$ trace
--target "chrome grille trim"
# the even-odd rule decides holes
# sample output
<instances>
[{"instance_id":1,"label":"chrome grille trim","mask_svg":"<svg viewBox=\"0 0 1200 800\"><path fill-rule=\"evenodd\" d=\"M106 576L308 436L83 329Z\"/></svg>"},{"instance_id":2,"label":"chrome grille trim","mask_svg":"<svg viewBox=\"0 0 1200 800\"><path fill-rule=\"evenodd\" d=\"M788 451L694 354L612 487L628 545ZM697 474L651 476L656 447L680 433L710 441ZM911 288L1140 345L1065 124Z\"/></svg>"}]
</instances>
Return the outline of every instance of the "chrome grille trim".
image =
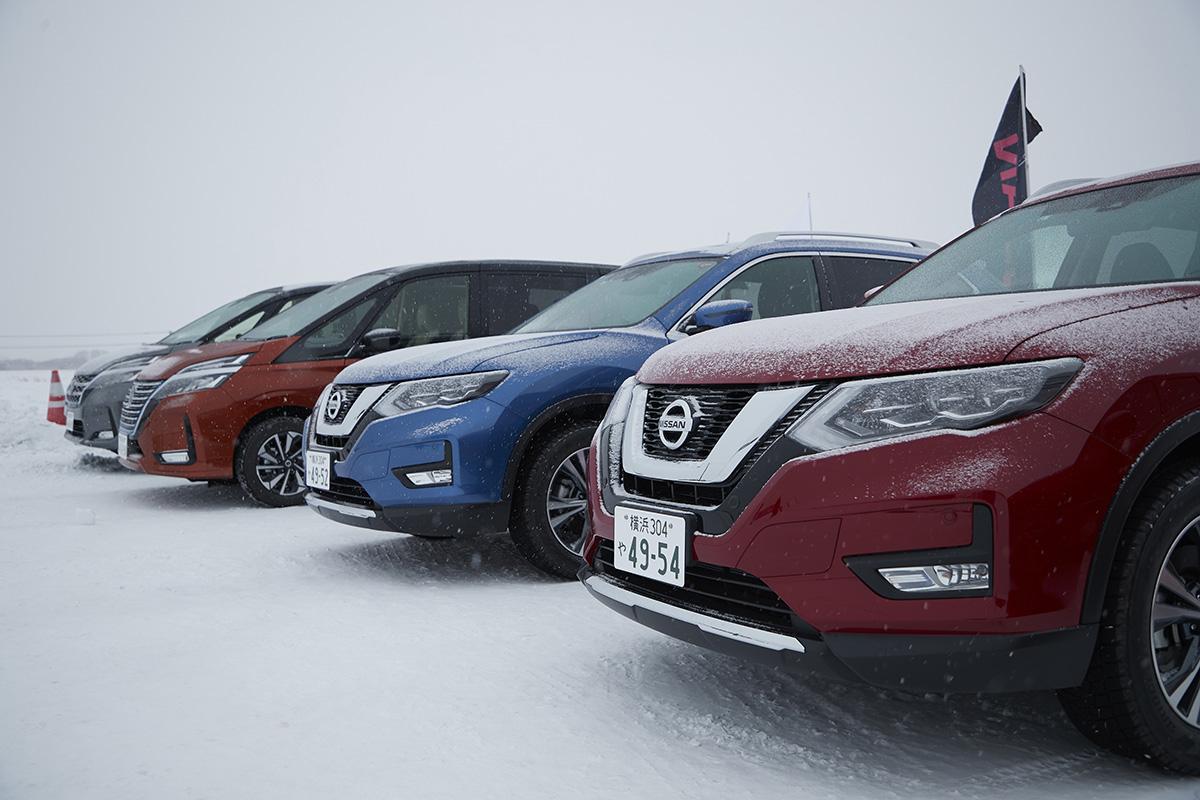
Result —
<instances>
[{"instance_id":1,"label":"chrome grille trim","mask_svg":"<svg viewBox=\"0 0 1200 800\"><path fill-rule=\"evenodd\" d=\"M145 411L150 399L161 385L162 381L147 382L143 381L134 381L131 386L122 404L119 432L130 437L135 436L140 426Z\"/></svg>"},{"instance_id":2,"label":"chrome grille trim","mask_svg":"<svg viewBox=\"0 0 1200 800\"><path fill-rule=\"evenodd\" d=\"M67 406L78 407L81 403L83 394L90 383L95 380L98 374L77 374L73 376L65 394L65 402Z\"/></svg>"}]
</instances>

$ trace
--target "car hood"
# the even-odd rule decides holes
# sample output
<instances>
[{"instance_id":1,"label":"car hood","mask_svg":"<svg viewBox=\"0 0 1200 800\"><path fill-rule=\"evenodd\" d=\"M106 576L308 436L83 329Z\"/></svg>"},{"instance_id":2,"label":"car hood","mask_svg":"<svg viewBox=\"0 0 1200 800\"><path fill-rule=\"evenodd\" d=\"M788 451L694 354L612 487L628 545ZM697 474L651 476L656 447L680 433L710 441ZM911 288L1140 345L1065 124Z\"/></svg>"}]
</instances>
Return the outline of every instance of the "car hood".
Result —
<instances>
[{"instance_id":1,"label":"car hood","mask_svg":"<svg viewBox=\"0 0 1200 800\"><path fill-rule=\"evenodd\" d=\"M516 334L438 343L407 348L370 357L349 366L338 375L336 382L347 384L369 384L464 373L485 369L504 369L511 365L508 359L535 349L557 347L591 340L601 335L602 331L591 330L572 332Z\"/></svg>"},{"instance_id":2,"label":"car hood","mask_svg":"<svg viewBox=\"0 0 1200 800\"><path fill-rule=\"evenodd\" d=\"M694 336L663 349L649 359L639 373L639 380L649 383L725 384L824 380L1001 363L1022 341L1046 331L1086 319L1200 294L1197 284L1075 289L954 298L868 306L744 323Z\"/></svg>"},{"instance_id":3,"label":"car hood","mask_svg":"<svg viewBox=\"0 0 1200 800\"><path fill-rule=\"evenodd\" d=\"M138 358L144 358L164 354L170 352L170 347L155 344L153 345L132 345L111 350L97 356L89 360L75 370L76 374L83 375L96 375L122 362Z\"/></svg>"},{"instance_id":4,"label":"car hood","mask_svg":"<svg viewBox=\"0 0 1200 800\"><path fill-rule=\"evenodd\" d=\"M282 340L248 341L234 341L206 344L177 350L156 360L139 373L136 379L140 381L155 381L164 380L179 371L195 364L213 359L262 351L272 349L272 358L279 343L291 342L291 338Z\"/></svg>"}]
</instances>

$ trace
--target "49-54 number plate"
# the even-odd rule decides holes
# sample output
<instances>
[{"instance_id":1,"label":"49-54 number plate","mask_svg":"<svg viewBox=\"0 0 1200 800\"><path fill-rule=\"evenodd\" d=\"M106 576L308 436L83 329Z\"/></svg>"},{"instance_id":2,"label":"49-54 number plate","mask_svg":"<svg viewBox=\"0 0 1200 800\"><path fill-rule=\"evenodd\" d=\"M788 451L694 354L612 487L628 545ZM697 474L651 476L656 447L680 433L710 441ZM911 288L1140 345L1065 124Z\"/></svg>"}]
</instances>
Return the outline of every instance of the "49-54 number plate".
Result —
<instances>
[{"instance_id":1,"label":"49-54 number plate","mask_svg":"<svg viewBox=\"0 0 1200 800\"><path fill-rule=\"evenodd\" d=\"M615 510L614 565L620 570L677 586L684 586L686 567L687 520L681 517L618 505Z\"/></svg>"}]
</instances>

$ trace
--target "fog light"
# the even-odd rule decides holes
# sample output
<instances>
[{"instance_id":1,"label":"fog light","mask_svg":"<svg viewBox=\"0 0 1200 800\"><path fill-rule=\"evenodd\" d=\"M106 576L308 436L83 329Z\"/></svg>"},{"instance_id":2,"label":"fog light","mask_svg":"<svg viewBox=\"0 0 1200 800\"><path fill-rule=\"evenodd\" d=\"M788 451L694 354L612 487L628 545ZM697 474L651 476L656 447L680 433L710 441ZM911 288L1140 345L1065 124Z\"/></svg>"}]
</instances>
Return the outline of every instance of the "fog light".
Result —
<instances>
[{"instance_id":1,"label":"fog light","mask_svg":"<svg viewBox=\"0 0 1200 800\"><path fill-rule=\"evenodd\" d=\"M183 451L170 451L159 453L158 457L162 463L169 464L187 464L190 460L190 453L185 450Z\"/></svg>"},{"instance_id":2,"label":"fog light","mask_svg":"<svg viewBox=\"0 0 1200 800\"><path fill-rule=\"evenodd\" d=\"M990 565L986 563L967 563L906 567L881 568L877 572L898 591L915 593L926 592L985 590L990 589Z\"/></svg>"},{"instance_id":3,"label":"fog light","mask_svg":"<svg viewBox=\"0 0 1200 800\"><path fill-rule=\"evenodd\" d=\"M417 486L424 486L443 485L452 483L453 477L452 469L436 469L436 470L406 473L406 476L411 483Z\"/></svg>"},{"instance_id":4,"label":"fog light","mask_svg":"<svg viewBox=\"0 0 1200 800\"><path fill-rule=\"evenodd\" d=\"M99 440L110 440L114 438L114 432L110 430L102 430L96 434L95 438Z\"/></svg>"}]
</instances>

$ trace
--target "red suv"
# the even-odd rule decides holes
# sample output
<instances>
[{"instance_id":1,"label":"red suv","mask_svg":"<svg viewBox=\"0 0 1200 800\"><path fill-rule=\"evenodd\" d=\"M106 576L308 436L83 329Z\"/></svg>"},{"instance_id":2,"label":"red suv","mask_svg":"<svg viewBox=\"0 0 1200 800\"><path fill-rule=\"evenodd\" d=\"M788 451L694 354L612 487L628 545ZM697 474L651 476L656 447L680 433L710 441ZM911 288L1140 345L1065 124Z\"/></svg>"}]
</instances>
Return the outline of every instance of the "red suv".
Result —
<instances>
[{"instance_id":1,"label":"red suv","mask_svg":"<svg viewBox=\"0 0 1200 800\"><path fill-rule=\"evenodd\" d=\"M594 440L590 463L592 531L581 579L598 600L641 623L684 640L791 668L812 669L889 688L921 692L990 692L1055 689L1074 723L1098 744L1174 771L1200 772L1200 163L1083 185L1025 203L944 247L858 308L747 323L685 339L656 353L619 392Z\"/></svg>"}]
</instances>

